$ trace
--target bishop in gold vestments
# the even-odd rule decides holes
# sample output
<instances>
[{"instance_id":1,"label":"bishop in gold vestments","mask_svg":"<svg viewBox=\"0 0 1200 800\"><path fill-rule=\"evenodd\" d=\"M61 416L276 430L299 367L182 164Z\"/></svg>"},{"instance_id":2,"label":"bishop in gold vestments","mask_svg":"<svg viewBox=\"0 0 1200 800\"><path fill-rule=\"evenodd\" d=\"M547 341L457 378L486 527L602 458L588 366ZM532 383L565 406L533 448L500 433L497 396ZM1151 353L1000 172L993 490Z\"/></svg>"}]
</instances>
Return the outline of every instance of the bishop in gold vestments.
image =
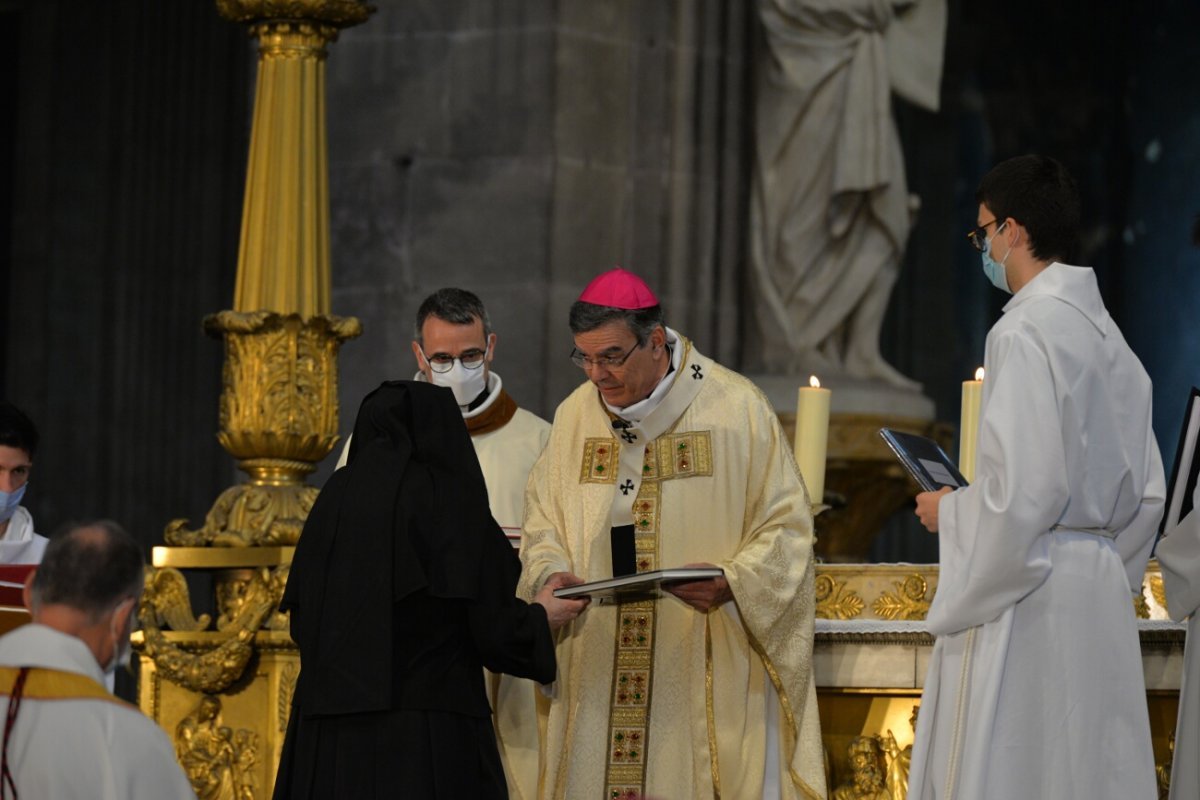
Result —
<instances>
[{"instance_id":1,"label":"bishop in gold vestments","mask_svg":"<svg viewBox=\"0 0 1200 800\"><path fill-rule=\"evenodd\" d=\"M558 678L551 687L541 751L540 795L549 798L622 798L643 795L664 798L825 798L825 781L811 661L814 623L812 520L799 472L771 406L750 382L698 353L686 339L661 324L661 309L647 287L632 274L616 269L593 282L572 309L573 359L590 377L558 407L548 445L530 475L522 540L522 594L532 594L557 572L591 581L613 576L612 528L632 524L637 571L711 563L724 569L724 578L699 583L716 586L703 600L683 588L654 600L594 606L558 634Z\"/></svg>"}]
</instances>

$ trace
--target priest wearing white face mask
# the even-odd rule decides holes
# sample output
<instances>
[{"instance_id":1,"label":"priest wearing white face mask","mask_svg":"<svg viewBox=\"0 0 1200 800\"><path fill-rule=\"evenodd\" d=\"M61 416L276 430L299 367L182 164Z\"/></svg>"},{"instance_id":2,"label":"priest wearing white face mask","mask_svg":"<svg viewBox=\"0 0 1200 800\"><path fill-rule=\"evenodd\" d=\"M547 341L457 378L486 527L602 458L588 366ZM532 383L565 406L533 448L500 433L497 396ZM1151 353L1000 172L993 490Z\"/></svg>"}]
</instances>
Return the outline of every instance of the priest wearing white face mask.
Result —
<instances>
[{"instance_id":1,"label":"priest wearing white face mask","mask_svg":"<svg viewBox=\"0 0 1200 800\"><path fill-rule=\"evenodd\" d=\"M0 564L35 564L40 562L48 539L35 533L33 519L28 510L21 505L28 485L38 441L38 433L31 420L11 403L0 401Z\"/></svg>"},{"instance_id":2,"label":"priest wearing white face mask","mask_svg":"<svg viewBox=\"0 0 1200 800\"><path fill-rule=\"evenodd\" d=\"M412 351L420 370L413 378L451 389L460 408L484 476L491 513L515 547L519 546L527 477L549 436L550 424L518 406L506 390L499 374L491 369L497 343L485 306L474 293L458 288L442 288L423 300L415 321ZM513 799L534 798L537 792L537 725L532 682L505 675L489 675L487 685L495 713L498 743ZM337 467L345 466L350 447L349 436Z\"/></svg>"},{"instance_id":3,"label":"priest wearing white face mask","mask_svg":"<svg viewBox=\"0 0 1200 800\"><path fill-rule=\"evenodd\" d=\"M7 710L8 723L3 736L0 771L7 795L18 799L84 797L143 800L195 797L164 731L138 709L113 696L102 686L105 676L127 661L135 609L143 587L143 555L137 543L115 523L104 521L74 526L50 542L41 565L25 584L25 599L34 621L0 638L0 702Z\"/></svg>"},{"instance_id":4,"label":"priest wearing white face mask","mask_svg":"<svg viewBox=\"0 0 1200 800\"><path fill-rule=\"evenodd\" d=\"M1151 426L1151 381L1106 310L1092 269L1063 264L1077 250L1080 205L1074 182L1059 162L1041 156L1025 156L1002 162L984 177L978 190L978 227L969 234L992 284L1013 295L987 337L975 480L969 487L919 494L916 512L925 526L939 535L939 584L926 621L937 637L924 686L910 768L908 797L914 800L954 797L988 800L1015 798L1096 799L1157 797L1140 646L1131 600L1141 583L1163 507L1164 471Z\"/></svg>"}]
</instances>

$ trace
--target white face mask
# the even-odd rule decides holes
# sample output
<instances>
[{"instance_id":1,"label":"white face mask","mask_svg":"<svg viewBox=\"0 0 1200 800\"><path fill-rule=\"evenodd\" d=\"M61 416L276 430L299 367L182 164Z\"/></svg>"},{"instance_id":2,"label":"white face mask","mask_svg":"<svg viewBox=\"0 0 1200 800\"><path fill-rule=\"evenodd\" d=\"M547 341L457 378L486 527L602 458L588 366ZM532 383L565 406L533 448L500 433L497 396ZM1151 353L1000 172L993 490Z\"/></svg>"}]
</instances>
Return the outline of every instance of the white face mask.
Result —
<instances>
[{"instance_id":1,"label":"white face mask","mask_svg":"<svg viewBox=\"0 0 1200 800\"><path fill-rule=\"evenodd\" d=\"M457 359L449 372L440 373L430 370L433 384L451 389L459 406L467 406L482 394L487 385L485 365L473 370L469 370Z\"/></svg>"},{"instance_id":2,"label":"white face mask","mask_svg":"<svg viewBox=\"0 0 1200 800\"><path fill-rule=\"evenodd\" d=\"M27 488L28 483L13 492L0 491L0 523L6 522L10 520L19 506Z\"/></svg>"}]
</instances>

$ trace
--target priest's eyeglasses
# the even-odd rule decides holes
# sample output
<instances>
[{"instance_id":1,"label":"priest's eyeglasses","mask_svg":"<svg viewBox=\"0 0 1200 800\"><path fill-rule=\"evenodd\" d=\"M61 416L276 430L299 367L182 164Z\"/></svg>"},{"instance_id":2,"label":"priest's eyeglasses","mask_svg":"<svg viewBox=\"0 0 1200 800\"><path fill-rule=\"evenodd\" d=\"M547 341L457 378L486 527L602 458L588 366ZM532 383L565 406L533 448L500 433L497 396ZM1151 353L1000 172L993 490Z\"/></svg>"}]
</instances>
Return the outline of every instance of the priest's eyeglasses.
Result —
<instances>
[{"instance_id":1,"label":"priest's eyeglasses","mask_svg":"<svg viewBox=\"0 0 1200 800\"><path fill-rule=\"evenodd\" d=\"M622 367L635 350L643 345L637 341L625 354L611 355L604 355L592 358L586 356L573 347L570 356L571 361L578 367L585 370L599 366L608 369L616 369Z\"/></svg>"},{"instance_id":2,"label":"priest's eyeglasses","mask_svg":"<svg viewBox=\"0 0 1200 800\"><path fill-rule=\"evenodd\" d=\"M435 373L443 374L449 372L453 367L455 361L459 361L465 369L473 371L480 368L485 361L486 351L476 348L469 349L463 352L456 357L446 353L436 353L431 356L425 354L424 350L418 346L422 355Z\"/></svg>"},{"instance_id":3,"label":"priest's eyeglasses","mask_svg":"<svg viewBox=\"0 0 1200 800\"><path fill-rule=\"evenodd\" d=\"M983 252L987 245L987 228L997 223L999 219L995 219L974 228L966 235L972 246L979 252Z\"/></svg>"}]
</instances>

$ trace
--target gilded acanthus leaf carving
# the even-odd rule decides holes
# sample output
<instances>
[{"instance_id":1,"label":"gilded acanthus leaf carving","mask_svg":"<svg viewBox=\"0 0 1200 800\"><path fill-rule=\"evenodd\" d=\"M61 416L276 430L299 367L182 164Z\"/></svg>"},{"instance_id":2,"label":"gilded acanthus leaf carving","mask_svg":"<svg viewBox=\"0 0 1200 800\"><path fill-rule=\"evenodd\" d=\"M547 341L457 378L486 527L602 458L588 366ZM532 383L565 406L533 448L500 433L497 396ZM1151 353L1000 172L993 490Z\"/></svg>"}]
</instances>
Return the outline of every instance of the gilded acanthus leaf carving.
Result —
<instances>
[{"instance_id":1,"label":"gilded acanthus leaf carving","mask_svg":"<svg viewBox=\"0 0 1200 800\"><path fill-rule=\"evenodd\" d=\"M814 614L819 618L844 620L853 619L861 613L864 607L864 601L852 590L846 590L846 582L837 580L829 575L818 575L815 580L816 609Z\"/></svg>"},{"instance_id":2,"label":"gilded acanthus leaf carving","mask_svg":"<svg viewBox=\"0 0 1200 800\"><path fill-rule=\"evenodd\" d=\"M250 484L231 487L220 495L207 515L203 526L195 530L187 529L188 519L176 519L167 525L164 535L166 543L173 546L207 546L294 545L298 540L309 511L319 492L316 487L300 484L277 486Z\"/></svg>"},{"instance_id":3,"label":"gilded acanthus leaf carving","mask_svg":"<svg viewBox=\"0 0 1200 800\"><path fill-rule=\"evenodd\" d=\"M1160 574L1153 574L1148 577L1150 591L1152 596L1158 605L1163 608L1167 608L1167 600L1164 581Z\"/></svg>"},{"instance_id":4,"label":"gilded acanthus leaf carving","mask_svg":"<svg viewBox=\"0 0 1200 800\"><path fill-rule=\"evenodd\" d=\"M1136 617L1140 619L1151 619L1151 610L1148 602L1145 596L1145 586L1144 582L1139 591L1133 598L1133 605Z\"/></svg>"},{"instance_id":5,"label":"gilded acanthus leaf carving","mask_svg":"<svg viewBox=\"0 0 1200 800\"><path fill-rule=\"evenodd\" d=\"M930 600L926 598L928 583L924 577L914 573L903 580L892 582L896 590L895 594L885 592L872 603L872 609L881 619L894 620L916 621L925 619L930 606Z\"/></svg>"}]
</instances>

